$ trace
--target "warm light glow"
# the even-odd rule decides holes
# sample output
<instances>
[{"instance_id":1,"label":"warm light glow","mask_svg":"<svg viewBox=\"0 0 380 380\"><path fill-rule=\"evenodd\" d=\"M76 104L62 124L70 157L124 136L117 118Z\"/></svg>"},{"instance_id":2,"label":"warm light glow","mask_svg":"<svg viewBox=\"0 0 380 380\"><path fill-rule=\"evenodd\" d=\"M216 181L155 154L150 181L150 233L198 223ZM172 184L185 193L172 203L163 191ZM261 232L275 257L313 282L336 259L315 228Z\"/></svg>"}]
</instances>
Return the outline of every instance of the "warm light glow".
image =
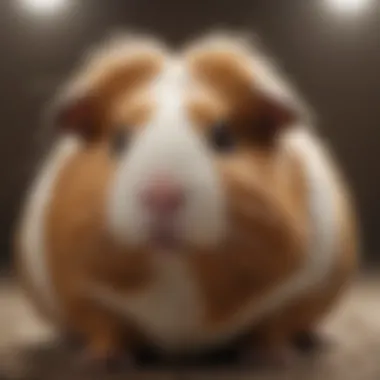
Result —
<instances>
[{"instance_id":1,"label":"warm light glow","mask_svg":"<svg viewBox=\"0 0 380 380\"><path fill-rule=\"evenodd\" d=\"M37 14L49 14L56 13L64 9L68 4L68 0L19 0L24 9Z\"/></svg>"},{"instance_id":2,"label":"warm light glow","mask_svg":"<svg viewBox=\"0 0 380 380\"><path fill-rule=\"evenodd\" d=\"M337 12L342 13L359 13L363 11L368 10L371 5L373 2L373 0L325 0L332 9Z\"/></svg>"}]
</instances>

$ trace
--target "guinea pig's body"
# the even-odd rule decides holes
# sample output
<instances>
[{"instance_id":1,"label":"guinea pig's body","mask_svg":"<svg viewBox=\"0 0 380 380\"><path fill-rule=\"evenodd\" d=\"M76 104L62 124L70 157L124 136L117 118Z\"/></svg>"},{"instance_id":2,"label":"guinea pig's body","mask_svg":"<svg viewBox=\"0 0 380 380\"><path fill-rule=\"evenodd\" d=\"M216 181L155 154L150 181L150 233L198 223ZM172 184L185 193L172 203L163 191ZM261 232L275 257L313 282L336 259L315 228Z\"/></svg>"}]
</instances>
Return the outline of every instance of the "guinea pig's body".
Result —
<instances>
[{"instance_id":1,"label":"guinea pig's body","mask_svg":"<svg viewBox=\"0 0 380 380\"><path fill-rule=\"evenodd\" d=\"M262 99L253 91L251 81L262 74L246 68L252 58L244 51L210 40L210 44L199 43L173 59L162 47L134 44L125 47L125 54L107 51L85 69L74 96L93 90L97 102L65 115L61 124L66 128L57 140L38 176L27 201L17 240L20 266L25 283L40 311L61 328L82 337L92 354L103 356L143 341L156 345L166 352L199 351L224 344L241 335L259 331L265 344L284 346L299 332L311 331L332 306L355 268L356 250L354 219L346 189L317 136L302 125L303 120L291 120L292 127L283 127L290 112L268 92ZM76 119L95 111L96 121ZM228 127L220 127L220 120L227 120ZM129 147L125 141L126 129L129 136Z\"/></svg>"}]
</instances>

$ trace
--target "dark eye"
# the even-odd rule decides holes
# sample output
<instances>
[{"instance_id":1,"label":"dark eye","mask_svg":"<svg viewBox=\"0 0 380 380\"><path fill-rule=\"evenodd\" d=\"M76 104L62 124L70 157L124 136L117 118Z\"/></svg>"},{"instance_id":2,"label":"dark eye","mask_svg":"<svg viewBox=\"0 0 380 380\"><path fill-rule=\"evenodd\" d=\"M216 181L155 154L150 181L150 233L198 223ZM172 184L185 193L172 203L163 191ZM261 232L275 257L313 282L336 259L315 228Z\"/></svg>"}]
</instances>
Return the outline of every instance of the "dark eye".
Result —
<instances>
[{"instance_id":1,"label":"dark eye","mask_svg":"<svg viewBox=\"0 0 380 380\"><path fill-rule=\"evenodd\" d=\"M115 131L112 137L111 144L111 148L112 154L117 156L121 154L124 150L127 144L128 140L128 138L127 133L125 129L119 128L119 129Z\"/></svg>"},{"instance_id":2,"label":"dark eye","mask_svg":"<svg viewBox=\"0 0 380 380\"><path fill-rule=\"evenodd\" d=\"M219 152L223 153L227 153L234 149L234 138L226 123L224 122L218 122L212 127L210 137L210 141L214 149Z\"/></svg>"}]
</instances>

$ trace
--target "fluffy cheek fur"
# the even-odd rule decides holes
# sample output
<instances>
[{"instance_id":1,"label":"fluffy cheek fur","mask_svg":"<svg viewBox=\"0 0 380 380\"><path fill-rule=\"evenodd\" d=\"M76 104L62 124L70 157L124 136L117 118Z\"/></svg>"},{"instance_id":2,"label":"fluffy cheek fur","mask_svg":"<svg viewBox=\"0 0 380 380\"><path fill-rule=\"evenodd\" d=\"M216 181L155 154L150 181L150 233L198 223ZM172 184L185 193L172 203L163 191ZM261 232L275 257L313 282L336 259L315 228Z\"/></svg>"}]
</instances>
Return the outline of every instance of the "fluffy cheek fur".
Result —
<instances>
[{"instance_id":1,"label":"fluffy cheek fur","mask_svg":"<svg viewBox=\"0 0 380 380\"><path fill-rule=\"evenodd\" d=\"M109 192L108 214L110 227L116 238L126 244L135 246L144 245L148 239L148 220L149 216L140 199L140 191L154 176L162 174L169 177L183 188L185 199L184 203L177 216L176 225L180 238L185 246L203 249L214 247L222 242L225 235L226 224L225 209L225 198L222 184L210 150L197 134L189 121L178 116L170 118L170 123L159 118L153 123L144 127L142 133L138 136L120 159L118 167Z\"/></svg>"}]
</instances>

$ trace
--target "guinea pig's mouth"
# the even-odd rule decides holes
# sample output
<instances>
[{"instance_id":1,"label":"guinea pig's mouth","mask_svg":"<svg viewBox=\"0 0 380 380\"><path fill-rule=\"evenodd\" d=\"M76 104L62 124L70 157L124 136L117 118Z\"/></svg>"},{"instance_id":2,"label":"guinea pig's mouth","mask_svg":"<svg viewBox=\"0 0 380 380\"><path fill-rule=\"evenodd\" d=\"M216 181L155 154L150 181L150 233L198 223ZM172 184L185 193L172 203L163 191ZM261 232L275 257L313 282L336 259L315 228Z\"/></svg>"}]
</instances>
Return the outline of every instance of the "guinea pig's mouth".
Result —
<instances>
[{"instance_id":1,"label":"guinea pig's mouth","mask_svg":"<svg viewBox=\"0 0 380 380\"><path fill-rule=\"evenodd\" d=\"M148 241L150 246L154 249L165 250L169 250L171 251L180 248L182 241L178 225L173 218L168 220L164 219L165 220L157 220L149 222L148 231Z\"/></svg>"}]
</instances>

